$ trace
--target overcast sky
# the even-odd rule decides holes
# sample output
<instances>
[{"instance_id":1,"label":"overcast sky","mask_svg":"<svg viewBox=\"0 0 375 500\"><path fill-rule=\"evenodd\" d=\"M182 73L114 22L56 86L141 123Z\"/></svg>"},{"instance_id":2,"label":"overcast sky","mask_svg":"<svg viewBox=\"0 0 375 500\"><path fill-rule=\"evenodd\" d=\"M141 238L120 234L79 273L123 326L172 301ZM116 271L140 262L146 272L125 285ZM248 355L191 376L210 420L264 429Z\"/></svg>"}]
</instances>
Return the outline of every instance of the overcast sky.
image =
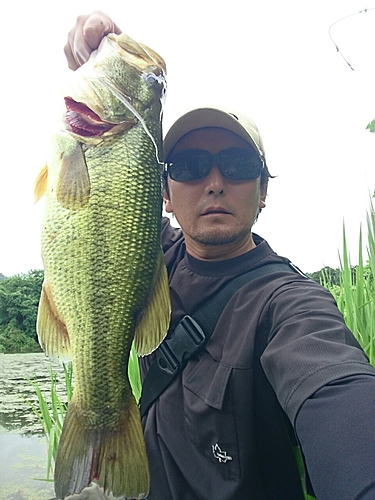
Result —
<instances>
[{"instance_id":1,"label":"overcast sky","mask_svg":"<svg viewBox=\"0 0 375 500\"><path fill-rule=\"evenodd\" d=\"M375 190L375 135L366 131L366 124L375 117L374 81L375 64L373 36L375 25L375 6L356 0L317 0L308 2L300 0L271 0L218 2L211 0L191 0L185 5L174 0L136 2L71 0L63 2L24 2L7 2L2 27L1 59L2 63L2 115L1 119L2 155L0 174L0 212L1 216L0 273L9 276L42 267L40 255L40 231L43 203L33 204L33 182L44 162L50 135L58 124L64 79L68 73L63 53L65 39L78 14L87 13L95 9L105 10L126 33L156 50L166 60L168 71L168 90L164 119L165 130L183 111L201 104L220 102L242 108L255 119L263 137L270 172L277 177L270 182L267 206L253 230L268 240L276 252L289 258L306 272L317 271L325 265L338 267L338 253L342 247L342 229L344 220L353 262L357 260L359 229L369 207L369 193ZM368 8L367 12L339 20ZM339 53L329 35L329 27L336 22L330 31Z\"/></svg>"}]
</instances>

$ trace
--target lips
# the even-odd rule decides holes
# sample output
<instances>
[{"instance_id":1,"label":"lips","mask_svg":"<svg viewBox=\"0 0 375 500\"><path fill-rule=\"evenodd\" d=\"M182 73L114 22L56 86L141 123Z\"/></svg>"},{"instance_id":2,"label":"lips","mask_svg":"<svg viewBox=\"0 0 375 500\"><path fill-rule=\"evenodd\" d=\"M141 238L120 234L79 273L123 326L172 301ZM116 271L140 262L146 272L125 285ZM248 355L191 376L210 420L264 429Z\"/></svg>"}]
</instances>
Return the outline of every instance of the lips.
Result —
<instances>
[{"instance_id":1,"label":"lips","mask_svg":"<svg viewBox=\"0 0 375 500\"><path fill-rule=\"evenodd\" d=\"M218 214L222 214L229 215L230 213L230 212L222 207L216 207L210 206L212 207L209 207L204 211L202 215L205 216L205 215Z\"/></svg>"}]
</instances>

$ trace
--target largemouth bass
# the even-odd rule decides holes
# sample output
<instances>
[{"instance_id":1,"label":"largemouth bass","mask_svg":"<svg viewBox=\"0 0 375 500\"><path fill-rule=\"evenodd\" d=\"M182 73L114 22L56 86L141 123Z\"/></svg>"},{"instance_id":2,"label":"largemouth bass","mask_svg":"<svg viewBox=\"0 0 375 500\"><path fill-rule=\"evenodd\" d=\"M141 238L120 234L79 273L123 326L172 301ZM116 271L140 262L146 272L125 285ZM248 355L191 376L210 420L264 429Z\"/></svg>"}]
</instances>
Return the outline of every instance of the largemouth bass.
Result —
<instances>
[{"instance_id":1,"label":"largemouth bass","mask_svg":"<svg viewBox=\"0 0 375 500\"><path fill-rule=\"evenodd\" d=\"M35 182L35 199L46 196L42 235L42 252L45 276L38 312L37 329L40 343L48 355L65 359L72 357L75 387L62 431L55 467L55 492L59 500L78 492L94 481L109 495L143 499L149 491L149 471L139 412L128 381L128 358L133 339L138 355L149 354L160 344L168 329L170 312L169 289L160 240L162 199L162 139L161 122L162 106L165 90L165 64L161 57L147 47L124 35L107 35L86 64L76 71L65 95L66 110L63 129L54 136L51 155Z\"/></svg>"}]
</instances>

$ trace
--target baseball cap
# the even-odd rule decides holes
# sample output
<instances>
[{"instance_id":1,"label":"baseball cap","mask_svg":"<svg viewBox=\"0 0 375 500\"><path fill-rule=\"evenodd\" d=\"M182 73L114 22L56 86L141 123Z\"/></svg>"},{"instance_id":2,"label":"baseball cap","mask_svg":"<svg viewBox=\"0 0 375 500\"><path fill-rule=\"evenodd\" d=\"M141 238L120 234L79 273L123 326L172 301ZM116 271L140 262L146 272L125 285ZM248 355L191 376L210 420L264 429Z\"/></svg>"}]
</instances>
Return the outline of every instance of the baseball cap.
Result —
<instances>
[{"instance_id":1,"label":"baseball cap","mask_svg":"<svg viewBox=\"0 0 375 500\"><path fill-rule=\"evenodd\" d=\"M202 107L189 111L181 116L170 128L165 136L163 145L165 162L176 143L185 135L194 130L207 127L219 127L231 131L253 146L258 152L265 162L265 153L263 143L258 129L254 121L248 116L239 111L235 111L219 107Z\"/></svg>"}]
</instances>

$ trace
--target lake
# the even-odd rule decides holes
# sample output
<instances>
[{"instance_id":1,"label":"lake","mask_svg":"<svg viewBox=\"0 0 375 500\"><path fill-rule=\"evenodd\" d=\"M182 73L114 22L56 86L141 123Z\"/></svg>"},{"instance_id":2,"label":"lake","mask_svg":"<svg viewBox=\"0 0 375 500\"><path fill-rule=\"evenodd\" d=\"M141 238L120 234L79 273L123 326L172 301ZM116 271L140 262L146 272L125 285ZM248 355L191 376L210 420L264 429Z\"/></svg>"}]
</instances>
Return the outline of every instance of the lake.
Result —
<instances>
[{"instance_id":1,"label":"lake","mask_svg":"<svg viewBox=\"0 0 375 500\"><path fill-rule=\"evenodd\" d=\"M0 496L0 500L48 500L54 497L53 483L45 481L47 474L47 443L40 423L28 403L37 404L37 397L34 389L27 378L37 381L40 388L46 399L49 400L50 388L50 370L57 374L57 389L61 400L66 401L63 365L58 362L53 362L42 353L30 354L0 354Z\"/></svg>"}]
</instances>

